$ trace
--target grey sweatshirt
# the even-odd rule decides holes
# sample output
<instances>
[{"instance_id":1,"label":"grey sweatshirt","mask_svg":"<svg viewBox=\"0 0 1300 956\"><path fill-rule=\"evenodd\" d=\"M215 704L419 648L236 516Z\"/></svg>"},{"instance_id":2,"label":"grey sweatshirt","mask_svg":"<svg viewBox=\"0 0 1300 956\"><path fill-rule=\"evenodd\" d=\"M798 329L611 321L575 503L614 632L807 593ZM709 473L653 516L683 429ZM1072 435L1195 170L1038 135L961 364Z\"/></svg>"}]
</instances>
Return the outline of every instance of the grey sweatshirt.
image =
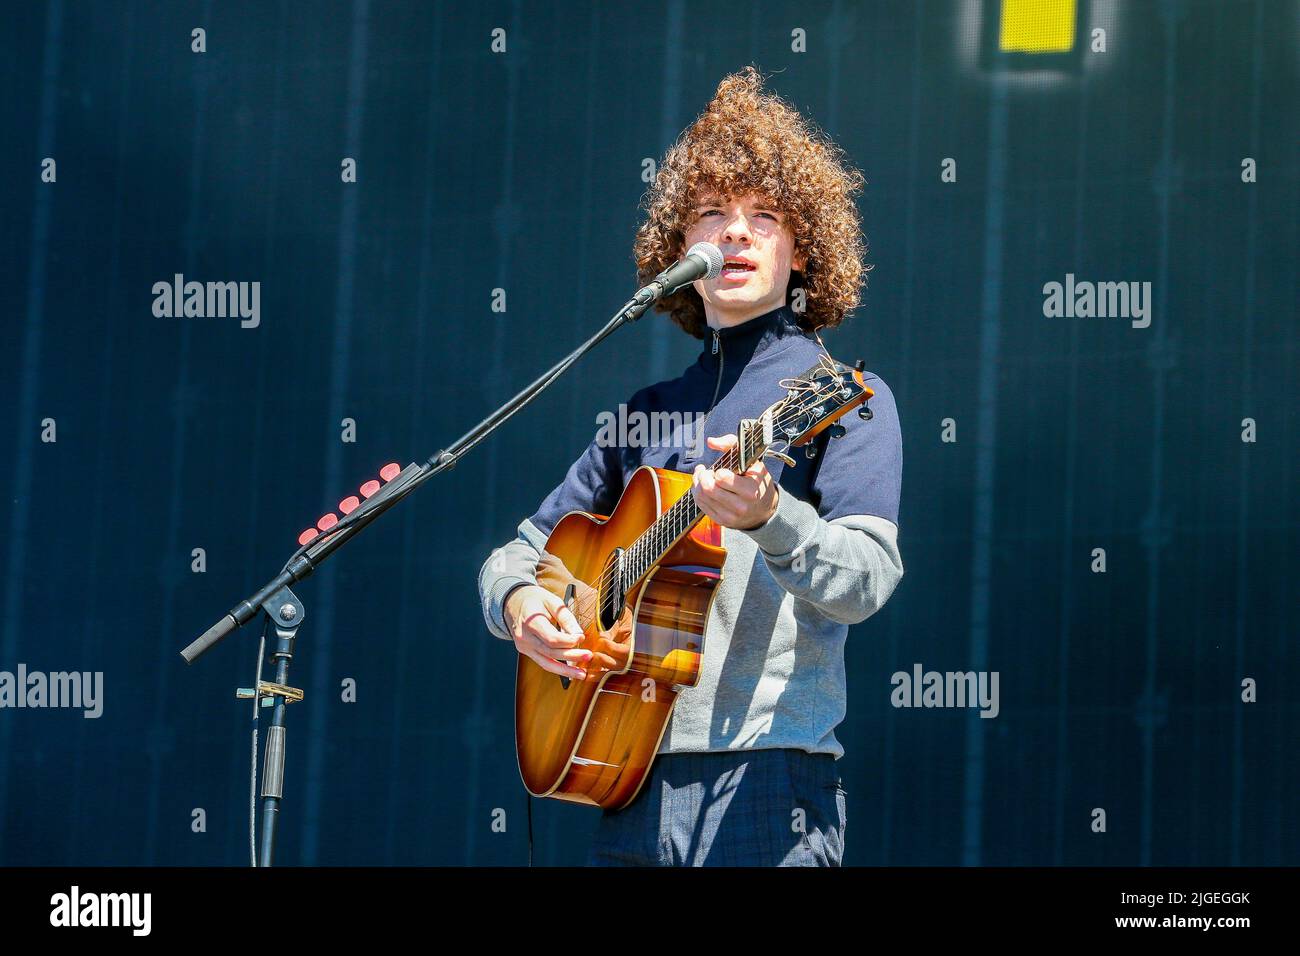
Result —
<instances>
[{"instance_id":1,"label":"grey sweatshirt","mask_svg":"<svg viewBox=\"0 0 1300 956\"><path fill-rule=\"evenodd\" d=\"M845 716L846 686L844 651L849 625L865 621L886 602L903 574L897 524L901 477L901 440L894 398L883 381L866 372L873 418L862 422L854 412L840 419L848 434L833 440L825 431L815 440L816 458L793 449L794 468L770 457L765 463L781 488L776 511L766 524L751 530L722 529L727 556L706 629L700 683L681 691L659 753L783 747L843 755L833 730ZM599 432L534 515L521 521L515 539L491 552L477 579L485 622L492 635L510 641L502 613L506 595L517 586L536 583L535 567L555 522L573 510L610 515L631 473L642 464L692 473L696 464L711 465L721 454L705 446L703 437L734 434L741 418L753 418L786 393L779 380L800 375L814 365L823 351L814 338L803 333L789 309L784 307L737 326L711 331L698 361L677 378L640 389L625 403L629 422L633 412L682 412L655 446L639 442L610 443L608 429ZM701 434L691 428L695 413L706 413Z\"/></svg>"}]
</instances>

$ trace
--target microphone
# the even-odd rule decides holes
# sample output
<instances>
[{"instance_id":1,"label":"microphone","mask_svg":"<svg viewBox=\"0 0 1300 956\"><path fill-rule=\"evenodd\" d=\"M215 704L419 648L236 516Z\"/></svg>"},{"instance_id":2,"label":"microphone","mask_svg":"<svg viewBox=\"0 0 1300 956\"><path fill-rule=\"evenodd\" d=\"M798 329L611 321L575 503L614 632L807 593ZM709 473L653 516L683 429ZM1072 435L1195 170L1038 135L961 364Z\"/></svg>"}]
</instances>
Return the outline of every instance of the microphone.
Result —
<instances>
[{"instance_id":1,"label":"microphone","mask_svg":"<svg viewBox=\"0 0 1300 956\"><path fill-rule=\"evenodd\" d=\"M715 244L700 241L691 247L684 258L661 273L638 292L634 301L640 304L648 304L673 293L697 279L712 279L720 275L724 261L724 256Z\"/></svg>"}]
</instances>

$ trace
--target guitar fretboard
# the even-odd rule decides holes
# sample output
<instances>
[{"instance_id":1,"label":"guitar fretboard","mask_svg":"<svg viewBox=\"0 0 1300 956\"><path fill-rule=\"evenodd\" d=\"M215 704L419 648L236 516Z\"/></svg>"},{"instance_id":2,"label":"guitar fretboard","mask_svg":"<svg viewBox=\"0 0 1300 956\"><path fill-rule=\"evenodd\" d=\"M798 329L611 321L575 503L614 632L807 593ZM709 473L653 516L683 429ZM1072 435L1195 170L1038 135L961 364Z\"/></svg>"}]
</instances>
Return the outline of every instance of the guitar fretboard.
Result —
<instances>
[{"instance_id":1,"label":"guitar fretboard","mask_svg":"<svg viewBox=\"0 0 1300 956\"><path fill-rule=\"evenodd\" d=\"M623 593L627 593L648 571L662 560L675 544L693 528L704 516L693 494L687 492L652 523L624 554L619 573ZM737 473L743 473L766 453L769 444L770 430L763 427L764 421L770 423L776 406L764 412L764 419L743 421L738 429L738 448L725 452L712 467L729 469Z\"/></svg>"},{"instance_id":2,"label":"guitar fretboard","mask_svg":"<svg viewBox=\"0 0 1300 956\"><path fill-rule=\"evenodd\" d=\"M859 378L855 387L851 383L851 372L841 367L828 355L821 355L816 364L800 377L781 380L780 385L788 390L787 396L770 406L756 419L742 419L737 429L738 445L721 455L712 467L742 473L766 455L775 440L784 440L786 449L829 417L837 417L854 397L856 386L859 402L872 393L863 387ZM616 573L622 594L627 594L704 516L692 493L686 493L652 523L622 555Z\"/></svg>"}]
</instances>

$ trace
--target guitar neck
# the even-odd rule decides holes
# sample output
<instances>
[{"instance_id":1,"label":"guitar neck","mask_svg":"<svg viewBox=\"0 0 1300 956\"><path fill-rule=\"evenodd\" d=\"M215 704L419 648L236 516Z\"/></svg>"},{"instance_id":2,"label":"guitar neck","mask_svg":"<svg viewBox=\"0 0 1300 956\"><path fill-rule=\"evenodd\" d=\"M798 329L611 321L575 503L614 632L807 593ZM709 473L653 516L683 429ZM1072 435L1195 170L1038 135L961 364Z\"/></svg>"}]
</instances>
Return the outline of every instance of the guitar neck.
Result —
<instances>
[{"instance_id":1,"label":"guitar neck","mask_svg":"<svg viewBox=\"0 0 1300 956\"><path fill-rule=\"evenodd\" d=\"M624 591L630 590L647 572L661 561L680 539L687 535L704 516L692 494L685 494L680 498L651 524L624 554L621 574ZM765 455L771 444L773 409L768 409L761 419L745 419L737 428L738 446L722 454L712 467L728 469L741 474Z\"/></svg>"},{"instance_id":2,"label":"guitar neck","mask_svg":"<svg viewBox=\"0 0 1300 956\"><path fill-rule=\"evenodd\" d=\"M787 389L786 397L769 406L758 418L741 420L736 429L738 444L721 455L712 467L743 473L770 452L775 441L784 442L782 451L808 440L831 425L851 408L863 404L873 393L863 382L861 361L850 371L827 355L822 355L814 366L800 376L781 380L780 384ZM685 494L656 519L623 554L619 573L624 594L637 584L704 516L692 494ZM780 451L774 453L791 463Z\"/></svg>"}]
</instances>

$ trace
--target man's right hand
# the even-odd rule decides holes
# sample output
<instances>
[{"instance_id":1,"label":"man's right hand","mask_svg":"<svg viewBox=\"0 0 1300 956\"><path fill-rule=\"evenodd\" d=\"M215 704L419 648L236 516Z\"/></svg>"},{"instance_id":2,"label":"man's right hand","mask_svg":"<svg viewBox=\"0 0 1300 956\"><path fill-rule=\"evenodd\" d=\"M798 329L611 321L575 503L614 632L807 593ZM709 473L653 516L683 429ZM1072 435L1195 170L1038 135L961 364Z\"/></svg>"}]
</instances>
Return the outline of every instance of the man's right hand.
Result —
<instances>
[{"instance_id":1,"label":"man's right hand","mask_svg":"<svg viewBox=\"0 0 1300 956\"><path fill-rule=\"evenodd\" d=\"M587 675L586 667L593 653L577 646L583 638L582 630L573 614L560 597L540 586L524 585L511 591L504 606L505 621L518 651L533 660L547 672L583 681Z\"/></svg>"}]
</instances>

